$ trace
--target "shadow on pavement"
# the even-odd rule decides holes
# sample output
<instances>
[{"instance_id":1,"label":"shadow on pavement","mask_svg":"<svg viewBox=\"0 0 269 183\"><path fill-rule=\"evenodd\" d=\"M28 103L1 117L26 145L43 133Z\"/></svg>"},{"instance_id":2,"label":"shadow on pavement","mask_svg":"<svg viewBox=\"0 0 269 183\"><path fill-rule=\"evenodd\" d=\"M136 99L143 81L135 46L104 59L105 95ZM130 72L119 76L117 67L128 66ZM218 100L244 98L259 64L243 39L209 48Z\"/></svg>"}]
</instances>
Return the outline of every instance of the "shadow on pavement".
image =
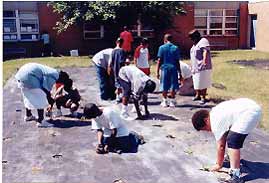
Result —
<instances>
[{"instance_id":1,"label":"shadow on pavement","mask_svg":"<svg viewBox=\"0 0 269 183\"><path fill-rule=\"evenodd\" d=\"M69 119L56 119L58 120L54 120L49 123L55 124L54 125L54 127L57 128L66 128L79 127L90 126L91 124L91 122L89 121L71 120L73 119L67 120Z\"/></svg>"},{"instance_id":2,"label":"shadow on pavement","mask_svg":"<svg viewBox=\"0 0 269 183\"><path fill-rule=\"evenodd\" d=\"M249 161L242 159L241 161L242 165L242 169L241 167L242 172L248 174L243 177L244 182L245 181L250 181L258 179L269 179L269 163L261 162L255 162Z\"/></svg>"},{"instance_id":3,"label":"shadow on pavement","mask_svg":"<svg viewBox=\"0 0 269 183\"><path fill-rule=\"evenodd\" d=\"M207 104L209 105L206 104L204 105L188 104L184 104L182 105L178 105L175 107L184 108L190 108L190 110L201 108L206 108L210 109L216 106L214 105Z\"/></svg>"},{"instance_id":4,"label":"shadow on pavement","mask_svg":"<svg viewBox=\"0 0 269 183\"><path fill-rule=\"evenodd\" d=\"M177 121L178 119L172 116L167 115L158 113L150 113L150 116L145 120L166 120Z\"/></svg>"}]
</instances>

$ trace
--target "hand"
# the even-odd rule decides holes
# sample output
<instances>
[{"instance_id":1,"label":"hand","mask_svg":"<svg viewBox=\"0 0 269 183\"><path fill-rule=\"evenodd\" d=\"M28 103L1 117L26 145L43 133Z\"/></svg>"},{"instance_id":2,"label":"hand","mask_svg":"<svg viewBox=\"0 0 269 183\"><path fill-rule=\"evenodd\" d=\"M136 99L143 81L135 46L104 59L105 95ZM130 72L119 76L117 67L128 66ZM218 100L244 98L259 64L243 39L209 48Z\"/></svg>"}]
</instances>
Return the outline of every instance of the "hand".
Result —
<instances>
[{"instance_id":1,"label":"hand","mask_svg":"<svg viewBox=\"0 0 269 183\"><path fill-rule=\"evenodd\" d=\"M70 107L72 103L73 102L69 99L66 103L65 105L68 107Z\"/></svg>"},{"instance_id":2,"label":"hand","mask_svg":"<svg viewBox=\"0 0 269 183\"><path fill-rule=\"evenodd\" d=\"M210 169L210 171L215 172L213 171L218 171L223 167L221 165L217 164L213 165Z\"/></svg>"}]
</instances>

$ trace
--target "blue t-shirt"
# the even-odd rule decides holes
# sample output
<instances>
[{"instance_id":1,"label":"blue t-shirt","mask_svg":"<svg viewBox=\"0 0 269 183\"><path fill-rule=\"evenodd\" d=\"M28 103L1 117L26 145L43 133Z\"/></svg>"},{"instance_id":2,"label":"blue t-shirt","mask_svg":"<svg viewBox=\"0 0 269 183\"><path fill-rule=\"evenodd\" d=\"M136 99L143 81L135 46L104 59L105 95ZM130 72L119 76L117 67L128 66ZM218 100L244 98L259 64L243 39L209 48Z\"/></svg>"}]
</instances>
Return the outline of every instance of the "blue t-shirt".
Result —
<instances>
[{"instance_id":1,"label":"blue t-shirt","mask_svg":"<svg viewBox=\"0 0 269 183\"><path fill-rule=\"evenodd\" d=\"M59 74L57 70L53 68L43 65L35 63L28 63L24 65L23 65L16 74L15 76L16 80L23 84L24 87L33 89L36 88L44 88L48 91L51 91L53 86L56 82L59 77Z\"/></svg>"},{"instance_id":2,"label":"blue t-shirt","mask_svg":"<svg viewBox=\"0 0 269 183\"><path fill-rule=\"evenodd\" d=\"M180 53L179 48L175 45L169 42L170 43L165 43L165 44L159 47L158 53L157 57L160 58L162 64L161 65L161 69L168 67L177 67L177 62L179 62L180 57Z\"/></svg>"}]
</instances>

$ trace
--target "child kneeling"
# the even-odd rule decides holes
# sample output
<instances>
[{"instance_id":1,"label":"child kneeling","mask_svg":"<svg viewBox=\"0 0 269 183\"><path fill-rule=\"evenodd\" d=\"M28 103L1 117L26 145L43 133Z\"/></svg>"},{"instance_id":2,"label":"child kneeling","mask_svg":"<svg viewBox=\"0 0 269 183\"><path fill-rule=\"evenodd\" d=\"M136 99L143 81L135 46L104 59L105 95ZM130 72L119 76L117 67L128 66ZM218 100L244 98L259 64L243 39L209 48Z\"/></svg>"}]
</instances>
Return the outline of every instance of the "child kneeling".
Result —
<instances>
[{"instance_id":1,"label":"child kneeling","mask_svg":"<svg viewBox=\"0 0 269 183\"><path fill-rule=\"evenodd\" d=\"M108 107L101 109L92 103L87 103L84 108L84 114L85 118L92 119L92 129L97 131L97 136L98 144L96 148L96 153L101 154L112 152L123 153L121 152L128 153L136 153L138 149L138 145L144 143L143 137L138 135L134 132L129 132L125 126L123 120L118 113L114 112L112 108Z\"/></svg>"},{"instance_id":2,"label":"child kneeling","mask_svg":"<svg viewBox=\"0 0 269 183\"><path fill-rule=\"evenodd\" d=\"M76 112L79 106L79 103L81 98L79 93L77 89L73 87L73 81L70 79L69 79L66 84L58 88L55 95L55 100L57 109L55 117L59 117L62 116L61 107L68 108L70 109L71 115L71 116L76 117L77 113Z\"/></svg>"}]
</instances>

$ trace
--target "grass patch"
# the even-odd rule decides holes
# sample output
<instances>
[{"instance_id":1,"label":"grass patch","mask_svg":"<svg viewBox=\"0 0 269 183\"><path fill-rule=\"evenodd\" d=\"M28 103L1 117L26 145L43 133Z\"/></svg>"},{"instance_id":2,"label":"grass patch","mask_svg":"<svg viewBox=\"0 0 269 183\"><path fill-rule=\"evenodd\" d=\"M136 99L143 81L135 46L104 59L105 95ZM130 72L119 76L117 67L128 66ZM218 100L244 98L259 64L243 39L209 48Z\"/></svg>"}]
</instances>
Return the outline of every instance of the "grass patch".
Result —
<instances>
[{"instance_id":1,"label":"grass patch","mask_svg":"<svg viewBox=\"0 0 269 183\"><path fill-rule=\"evenodd\" d=\"M234 64L230 61L237 60L244 60L248 61L257 60L269 60L269 53L262 52L250 50L229 50L227 51L212 51L213 70L212 81L214 83L218 83L226 87L225 90L212 87L208 90L209 98L213 99L213 101L219 101L243 97L251 98L252 99L262 106L263 113L263 117L259 127L269 130L269 112L268 108L269 102L269 71L267 70L258 69L254 67L243 67L237 64ZM152 63L152 74L156 76L156 65ZM184 60L185 62L190 63L190 60Z\"/></svg>"},{"instance_id":2,"label":"grass patch","mask_svg":"<svg viewBox=\"0 0 269 183\"><path fill-rule=\"evenodd\" d=\"M76 57L72 57L68 56L70 57L46 57L34 58L18 59L10 60L3 63L3 85L5 85L5 84L10 77L23 65L30 62L33 62L42 64L55 68L74 67L88 67L91 65L91 61L89 57L88 56Z\"/></svg>"}]
</instances>

